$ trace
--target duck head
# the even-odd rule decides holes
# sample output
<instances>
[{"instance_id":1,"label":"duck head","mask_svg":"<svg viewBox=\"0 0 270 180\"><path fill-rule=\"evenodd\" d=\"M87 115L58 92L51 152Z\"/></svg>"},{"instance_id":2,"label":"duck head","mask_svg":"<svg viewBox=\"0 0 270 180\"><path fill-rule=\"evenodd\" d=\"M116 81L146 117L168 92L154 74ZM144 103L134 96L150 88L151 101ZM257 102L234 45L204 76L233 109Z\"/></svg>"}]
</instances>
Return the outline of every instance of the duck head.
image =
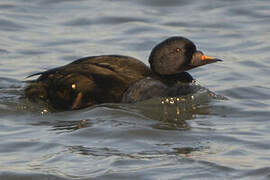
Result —
<instances>
[{"instance_id":1,"label":"duck head","mask_svg":"<svg viewBox=\"0 0 270 180\"><path fill-rule=\"evenodd\" d=\"M176 36L178 37L171 37L165 40L154 47L149 57L149 62L152 70L159 75L175 75L191 69L197 67L215 62L222 61L222 60L213 57L207 56L200 51L197 50L195 44L187 38Z\"/></svg>"}]
</instances>

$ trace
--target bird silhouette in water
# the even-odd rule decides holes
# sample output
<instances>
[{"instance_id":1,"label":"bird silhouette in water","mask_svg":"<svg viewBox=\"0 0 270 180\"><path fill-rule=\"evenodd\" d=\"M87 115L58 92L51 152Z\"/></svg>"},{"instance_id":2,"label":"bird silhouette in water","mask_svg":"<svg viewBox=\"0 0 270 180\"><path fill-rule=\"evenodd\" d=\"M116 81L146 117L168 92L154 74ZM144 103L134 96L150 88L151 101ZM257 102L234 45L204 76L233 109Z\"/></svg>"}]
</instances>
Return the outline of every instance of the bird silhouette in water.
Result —
<instances>
[{"instance_id":1,"label":"bird silhouette in water","mask_svg":"<svg viewBox=\"0 0 270 180\"><path fill-rule=\"evenodd\" d=\"M69 64L42 72L27 76L30 77L40 75L36 80L28 81L28 85L25 89L25 97L34 102L45 101L55 109L64 110L80 109L86 107L102 103L113 103L122 102L127 103L140 101L159 96L179 96L194 92L190 83L193 79L191 75L185 71L197 67L222 60L208 56L197 50L193 42L184 37L177 36L168 38L155 46L151 52L149 58L150 68L139 60L132 57L117 55L106 55L86 57L76 60Z\"/></svg>"}]
</instances>

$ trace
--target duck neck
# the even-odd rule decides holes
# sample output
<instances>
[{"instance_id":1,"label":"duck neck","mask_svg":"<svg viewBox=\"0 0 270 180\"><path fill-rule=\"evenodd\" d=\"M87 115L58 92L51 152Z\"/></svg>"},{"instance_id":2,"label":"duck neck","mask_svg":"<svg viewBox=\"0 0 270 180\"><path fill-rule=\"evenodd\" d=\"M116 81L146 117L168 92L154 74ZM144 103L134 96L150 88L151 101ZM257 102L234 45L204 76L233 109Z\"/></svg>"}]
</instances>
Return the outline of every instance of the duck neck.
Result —
<instances>
[{"instance_id":1,"label":"duck neck","mask_svg":"<svg viewBox=\"0 0 270 180\"><path fill-rule=\"evenodd\" d=\"M172 85L178 82L186 83L190 83L194 80L192 76L187 72L183 72L179 73L170 75L163 75L156 73L155 74L158 78L159 80L168 85Z\"/></svg>"}]
</instances>

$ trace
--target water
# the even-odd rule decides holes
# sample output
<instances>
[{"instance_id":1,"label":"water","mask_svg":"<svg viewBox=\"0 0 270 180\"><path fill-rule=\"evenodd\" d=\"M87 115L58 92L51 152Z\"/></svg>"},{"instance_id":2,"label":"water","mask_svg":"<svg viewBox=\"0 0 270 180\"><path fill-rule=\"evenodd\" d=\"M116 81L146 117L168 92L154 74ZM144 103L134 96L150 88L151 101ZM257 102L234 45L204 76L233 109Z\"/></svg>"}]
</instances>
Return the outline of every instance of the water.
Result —
<instances>
[{"instance_id":1,"label":"water","mask_svg":"<svg viewBox=\"0 0 270 180\"><path fill-rule=\"evenodd\" d=\"M270 51L270 3L266 0L262 1L232 0L225 1L219 0L194 1L158 0L139 1L79 0L0 0L0 118L1 122L0 129L0 180L29 179L148 179L270 179L270 123L269 63ZM148 56L153 46L168 36L180 35L190 38L204 53L225 60L221 63L212 64L189 71L200 85L218 94L219 98L214 97L205 89L191 97L183 97L186 101L180 102L157 98L137 104L105 104L76 111L51 113L46 111L41 105L33 104L22 99L25 77L33 73L69 63L79 57L104 54L119 54L133 56L147 63Z\"/></svg>"}]
</instances>

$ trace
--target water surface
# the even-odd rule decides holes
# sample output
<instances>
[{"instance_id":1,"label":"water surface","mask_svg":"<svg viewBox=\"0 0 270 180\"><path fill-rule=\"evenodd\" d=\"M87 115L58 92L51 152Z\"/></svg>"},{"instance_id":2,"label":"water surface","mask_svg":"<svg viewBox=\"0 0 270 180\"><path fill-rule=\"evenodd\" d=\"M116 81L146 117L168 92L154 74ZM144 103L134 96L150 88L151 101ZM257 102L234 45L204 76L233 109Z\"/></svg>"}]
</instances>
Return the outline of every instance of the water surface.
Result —
<instances>
[{"instance_id":1,"label":"water surface","mask_svg":"<svg viewBox=\"0 0 270 180\"><path fill-rule=\"evenodd\" d=\"M270 111L269 59L270 55L270 5L268 1L222 0L191 1L185 0L147 0L130 1L88 0L1 0L0 5L0 121L0 180L25 179L165 179L270 179L270 172L270 125L269 121ZM41 105L33 104L22 98L25 77L33 73L69 63L79 57L104 54L120 54L136 57L148 65L148 56L153 46L162 40L175 35L188 37L206 54L225 60L221 62L189 71L203 88L199 93L185 97L180 102L174 99L158 98L135 104L104 104L76 111L60 112L49 112ZM220 96L215 97L209 90Z\"/></svg>"}]
</instances>

